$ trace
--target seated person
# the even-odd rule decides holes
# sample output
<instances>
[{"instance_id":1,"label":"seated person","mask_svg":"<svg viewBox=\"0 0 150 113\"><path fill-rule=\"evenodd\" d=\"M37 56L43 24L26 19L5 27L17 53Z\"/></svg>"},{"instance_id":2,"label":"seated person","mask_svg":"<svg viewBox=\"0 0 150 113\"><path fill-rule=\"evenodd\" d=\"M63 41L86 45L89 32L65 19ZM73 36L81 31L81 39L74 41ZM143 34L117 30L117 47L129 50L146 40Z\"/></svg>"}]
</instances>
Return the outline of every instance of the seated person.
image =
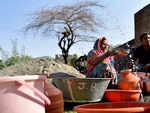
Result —
<instances>
[{"instance_id":1,"label":"seated person","mask_svg":"<svg viewBox=\"0 0 150 113\"><path fill-rule=\"evenodd\" d=\"M107 70L107 71L111 72L112 77L113 79L113 83L116 84L118 79L118 76L116 71L113 65L114 61L112 56L116 56L119 55L117 51L109 51L108 48L109 48L107 39L104 37L97 39L92 50L88 53L87 66L88 71L87 72L87 77L99 78L103 77L103 73Z\"/></svg>"},{"instance_id":2,"label":"seated person","mask_svg":"<svg viewBox=\"0 0 150 113\"><path fill-rule=\"evenodd\" d=\"M135 49L133 53L133 58L136 60L138 60L138 64L139 70L138 71L146 72L150 73L150 34L148 33L143 33L140 37L141 45L139 47L135 48Z\"/></svg>"}]
</instances>

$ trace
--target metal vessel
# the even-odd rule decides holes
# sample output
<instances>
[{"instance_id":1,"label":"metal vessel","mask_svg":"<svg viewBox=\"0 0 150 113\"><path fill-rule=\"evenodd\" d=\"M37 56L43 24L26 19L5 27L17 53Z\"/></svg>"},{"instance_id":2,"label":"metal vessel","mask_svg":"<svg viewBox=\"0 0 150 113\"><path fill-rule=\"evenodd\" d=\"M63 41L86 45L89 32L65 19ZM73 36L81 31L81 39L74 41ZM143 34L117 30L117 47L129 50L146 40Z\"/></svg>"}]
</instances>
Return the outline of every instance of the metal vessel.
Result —
<instances>
[{"instance_id":1,"label":"metal vessel","mask_svg":"<svg viewBox=\"0 0 150 113\"><path fill-rule=\"evenodd\" d=\"M82 103L87 102L96 102L101 100L108 85L111 79L112 78L64 78L60 77L62 78L53 78L53 84L59 89L63 92L64 101L67 102L78 102Z\"/></svg>"}]
</instances>

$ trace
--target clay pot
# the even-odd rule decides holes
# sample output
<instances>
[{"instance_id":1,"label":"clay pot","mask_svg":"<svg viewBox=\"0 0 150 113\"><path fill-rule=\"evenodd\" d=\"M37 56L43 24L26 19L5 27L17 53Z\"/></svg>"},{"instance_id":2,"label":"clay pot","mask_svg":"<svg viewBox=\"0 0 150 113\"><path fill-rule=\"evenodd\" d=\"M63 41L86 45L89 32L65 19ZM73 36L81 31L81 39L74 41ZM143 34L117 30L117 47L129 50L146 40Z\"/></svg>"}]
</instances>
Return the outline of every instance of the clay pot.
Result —
<instances>
[{"instance_id":1,"label":"clay pot","mask_svg":"<svg viewBox=\"0 0 150 113\"><path fill-rule=\"evenodd\" d=\"M135 90L139 89L139 84L140 78L136 76L134 75L136 74L133 74L131 69L127 69L129 70L125 70L121 71L122 76L118 82L118 86L120 89L127 90Z\"/></svg>"}]
</instances>

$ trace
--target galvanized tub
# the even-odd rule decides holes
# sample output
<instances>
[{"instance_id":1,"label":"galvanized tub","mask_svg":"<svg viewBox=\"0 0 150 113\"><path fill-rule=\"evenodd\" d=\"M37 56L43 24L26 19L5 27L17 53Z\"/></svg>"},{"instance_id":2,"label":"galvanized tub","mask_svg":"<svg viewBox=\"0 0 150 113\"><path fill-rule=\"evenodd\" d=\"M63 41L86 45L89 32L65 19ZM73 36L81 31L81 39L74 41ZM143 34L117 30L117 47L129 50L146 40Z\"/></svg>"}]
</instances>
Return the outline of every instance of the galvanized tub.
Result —
<instances>
[{"instance_id":1,"label":"galvanized tub","mask_svg":"<svg viewBox=\"0 0 150 113\"><path fill-rule=\"evenodd\" d=\"M77 102L81 103L90 102L97 102L101 100L108 85L111 79L112 78L53 78L53 84L59 89L63 92L64 100L66 102Z\"/></svg>"}]
</instances>

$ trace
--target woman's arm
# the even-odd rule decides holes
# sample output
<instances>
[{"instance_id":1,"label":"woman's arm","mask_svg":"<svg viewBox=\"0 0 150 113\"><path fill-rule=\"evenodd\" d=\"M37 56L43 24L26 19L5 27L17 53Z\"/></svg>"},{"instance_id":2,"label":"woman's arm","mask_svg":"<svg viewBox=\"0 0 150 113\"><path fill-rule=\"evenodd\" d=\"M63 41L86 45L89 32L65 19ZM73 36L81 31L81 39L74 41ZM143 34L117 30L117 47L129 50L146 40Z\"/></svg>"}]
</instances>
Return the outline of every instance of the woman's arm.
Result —
<instances>
[{"instance_id":1,"label":"woman's arm","mask_svg":"<svg viewBox=\"0 0 150 113\"><path fill-rule=\"evenodd\" d=\"M110 56L114 56L118 54L116 51L109 51L104 54L100 56L94 57L96 58L91 59L91 63L94 65L95 65L102 62L104 59Z\"/></svg>"},{"instance_id":2,"label":"woman's arm","mask_svg":"<svg viewBox=\"0 0 150 113\"><path fill-rule=\"evenodd\" d=\"M109 56L108 53L106 53L100 56L98 56L92 59L91 61L93 65L95 65L102 62L103 60Z\"/></svg>"}]
</instances>

